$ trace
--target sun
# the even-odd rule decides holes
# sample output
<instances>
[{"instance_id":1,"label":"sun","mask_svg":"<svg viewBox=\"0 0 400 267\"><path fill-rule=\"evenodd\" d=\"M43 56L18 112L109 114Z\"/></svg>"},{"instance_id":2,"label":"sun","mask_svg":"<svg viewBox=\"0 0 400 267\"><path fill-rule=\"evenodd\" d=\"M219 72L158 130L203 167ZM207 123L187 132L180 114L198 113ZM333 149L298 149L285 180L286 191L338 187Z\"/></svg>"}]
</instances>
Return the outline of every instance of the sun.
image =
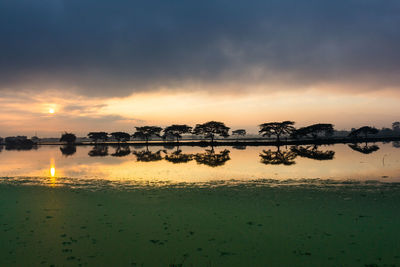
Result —
<instances>
[{"instance_id":1,"label":"sun","mask_svg":"<svg viewBox=\"0 0 400 267\"><path fill-rule=\"evenodd\" d=\"M50 114L54 114L55 112L56 111L52 108L49 108L49 112Z\"/></svg>"}]
</instances>

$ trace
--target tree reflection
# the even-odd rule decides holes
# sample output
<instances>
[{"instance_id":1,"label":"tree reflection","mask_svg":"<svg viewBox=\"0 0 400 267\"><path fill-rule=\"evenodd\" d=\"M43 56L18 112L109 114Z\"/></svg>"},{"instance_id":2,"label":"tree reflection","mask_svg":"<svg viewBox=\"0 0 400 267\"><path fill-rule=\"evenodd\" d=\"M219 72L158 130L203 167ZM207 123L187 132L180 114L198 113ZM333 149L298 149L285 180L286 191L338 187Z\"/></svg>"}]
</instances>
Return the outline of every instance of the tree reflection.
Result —
<instances>
[{"instance_id":1,"label":"tree reflection","mask_svg":"<svg viewBox=\"0 0 400 267\"><path fill-rule=\"evenodd\" d=\"M271 149L267 150L263 150L259 155L261 158L261 163L269 165L291 165L296 164L294 160L297 156L298 155L294 152L289 150L287 151L282 151L280 150L280 146L277 146L277 150L276 151L272 151Z\"/></svg>"},{"instance_id":2,"label":"tree reflection","mask_svg":"<svg viewBox=\"0 0 400 267\"><path fill-rule=\"evenodd\" d=\"M236 145L232 146L232 148L239 150L246 150L246 145Z\"/></svg>"},{"instance_id":3,"label":"tree reflection","mask_svg":"<svg viewBox=\"0 0 400 267\"><path fill-rule=\"evenodd\" d=\"M226 161L230 160L230 151L226 149L217 153L216 154L213 148L210 150L206 150L206 152L204 153L198 153L194 155L194 160L199 164L209 165L207 166L215 167L224 165Z\"/></svg>"},{"instance_id":4,"label":"tree reflection","mask_svg":"<svg viewBox=\"0 0 400 267\"><path fill-rule=\"evenodd\" d=\"M367 141L362 147L362 145L357 143L347 145L350 147L350 148L358 152L365 154L369 154L374 152L380 149L377 145L368 145Z\"/></svg>"},{"instance_id":5,"label":"tree reflection","mask_svg":"<svg viewBox=\"0 0 400 267\"><path fill-rule=\"evenodd\" d=\"M167 143L163 145L164 148L168 150L171 150L175 148L175 145L172 145Z\"/></svg>"},{"instance_id":6,"label":"tree reflection","mask_svg":"<svg viewBox=\"0 0 400 267\"><path fill-rule=\"evenodd\" d=\"M118 145L116 148L115 152L112 154L111 155L111 156L116 157L123 157L129 155L131 152L130 148L128 147L130 146L122 145L124 146Z\"/></svg>"},{"instance_id":7,"label":"tree reflection","mask_svg":"<svg viewBox=\"0 0 400 267\"><path fill-rule=\"evenodd\" d=\"M186 163L193 160L193 154L188 154L182 153L182 149L181 151L178 147L177 150L169 154L165 155L165 160L166 160L175 164L180 163Z\"/></svg>"},{"instance_id":8,"label":"tree reflection","mask_svg":"<svg viewBox=\"0 0 400 267\"><path fill-rule=\"evenodd\" d=\"M143 162L147 162L156 161L162 160L161 150L160 150L156 152L152 152L147 149L145 150L139 151L135 151L131 152L136 156L137 161Z\"/></svg>"},{"instance_id":9,"label":"tree reflection","mask_svg":"<svg viewBox=\"0 0 400 267\"><path fill-rule=\"evenodd\" d=\"M60 147L60 152L61 150L62 155L66 157L74 155L76 152L76 146L71 144L67 144L65 145Z\"/></svg>"},{"instance_id":10,"label":"tree reflection","mask_svg":"<svg viewBox=\"0 0 400 267\"><path fill-rule=\"evenodd\" d=\"M147 147L145 145L135 144L131 146L133 146L133 148L138 149L142 149L146 147L147 150Z\"/></svg>"},{"instance_id":11,"label":"tree reflection","mask_svg":"<svg viewBox=\"0 0 400 267\"><path fill-rule=\"evenodd\" d=\"M298 156L312 159L317 160L331 160L334 158L335 152L331 150L322 151L318 150L318 145L313 145L315 146L305 146L307 147L301 146L297 146L291 147L291 151L298 155Z\"/></svg>"},{"instance_id":12,"label":"tree reflection","mask_svg":"<svg viewBox=\"0 0 400 267\"><path fill-rule=\"evenodd\" d=\"M95 145L92 149L88 154L91 157L103 157L108 155L108 146L104 145Z\"/></svg>"}]
</instances>

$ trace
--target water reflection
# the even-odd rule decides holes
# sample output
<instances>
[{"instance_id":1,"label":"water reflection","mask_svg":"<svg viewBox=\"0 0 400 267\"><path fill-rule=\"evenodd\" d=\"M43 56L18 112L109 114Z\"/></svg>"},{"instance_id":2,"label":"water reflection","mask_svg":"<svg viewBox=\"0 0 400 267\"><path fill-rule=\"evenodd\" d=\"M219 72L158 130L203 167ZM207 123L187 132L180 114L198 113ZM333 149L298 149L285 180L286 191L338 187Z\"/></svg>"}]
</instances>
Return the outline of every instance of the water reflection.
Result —
<instances>
[{"instance_id":1,"label":"water reflection","mask_svg":"<svg viewBox=\"0 0 400 267\"><path fill-rule=\"evenodd\" d=\"M238 150L245 150L246 148L246 146L244 145L235 145L231 147Z\"/></svg>"},{"instance_id":2,"label":"water reflection","mask_svg":"<svg viewBox=\"0 0 400 267\"><path fill-rule=\"evenodd\" d=\"M51 177L55 177L55 166L51 166L50 169L50 175Z\"/></svg>"},{"instance_id":3,"label":"water reflection","mask_svg":"<svg viewBox=\"0 0 400 267\"><path fill-rule=\"evenodd\" d=\"M370 154L379 150L379 148L378 146L374 144L375 145L368 145L367 141L364 145L358 143L350 144L348 146L355 151L365 154Z\"/></svg>"},{"instance_id":4,"label":"water reflection","mask_svg":"<svg viewBox=\"0 0 400 267\"><path fill-rule=\"evenodd\" d=\"M171 144L165 143L163 146L165 149L170 150L174 149L175 147L176 146Z\"/></svg>"},{"instance_id":5,"label":"water reflection","mask_svg":"<svg viewBox=\"0 0 400 267\"><path fill-rule=\"evenodd\" d=\"M95 145L92 149L88 154L91 157L104 157L108 155L108 146L106 145Z\"/></svg>"},{"instance_id":6,"label":"water reflection","mask_svg":"<svg viewBox=\"0 0 400 267\"><path fill-rule=\"evenodd\" d=\"M186 163L193 160L193 154L188 154L182 153L182 149L181 151L178 147L177 150L171 153L165 155L165 160L169 162L171 162L175 164L182 163Z\"/></svg>"},{"instance_id":7,"label":"water reflection","mask_svg":"<svg viewBox=\"0 0 400 267\"><path fill-rule=\"evenodd\" d=\"M298 156L312 159L317 160L331 160L334 158L335 152L331 150L322 151L317 149L320 146L315 145L312 145L308 146L295 146L291 147L291 151L298 155Z\"/></svg>"},{"instance_id":8,"label":"water reflection","mask_svg":"<svg viewBox=\"0 0 400 267\"><path fill-rule=\"evenodd\" d=\"M286 165L286 166L295 164L294 160L297 156L298 155L294 152L290 150L282 151L279 145L277 147L276 151L272 151L271 149L267 150L263 150L259 155L261 158L261 163L268 165Z\"/></svg>"},{"instance_id":9,"label":"water reflection","mask_svg":"<svg viewBox=\"0 0 400 267\"><path fill-rule=\"evenodd\" d=\"M161 154L162 150L158 150L157 152L152 152L148 150L148 147L146 150L138 151L133 151L132 153L136 156L136 160L139 162L147 162L158 161L162 160L162 156Z\"/></svg>"},{"instance_id":10,"label":"water reflection","mask_svg":"<svg viewBox=\"0 0 400 267\"><path fill-rule=\"evenodd\" d=\"M128 147L130 146L124 145L118 145L115 150L115 152L111 154L111 156L116 157L124 157L130 154L131 152L130 148Z\"/></svg>"},{"instance_id":11,"label":"water reflection","mask_svg":"<svg viewBox=\"0 0 400 267\"><path fill-rule=\"evenodd\" d=\"M74 145L65 145L60 147L60 152L61 150L62 155L66 157L74 155L76 152L76 146Z\"/></svg>"},{"instance_id":12,"label":"water reflection","mask_svg":"<svg viewBox=\"0 0 400 267\"><path fill-rule=\"evenodd\" d=\"M213 147L212 149L208 150L207 150L203 153L198 153L194 155L194 157L195 161L199 164L203 164L208 166L215 167L224 165L230 158L229 153L230 155L230 151L226 149L217 153L216 154Z\"/></svg>"},{"instance_id":13,"label":"water reflection","mask_svg":"<svg viewBox=\"0 0 400 267\"><path fill-rule=\"evenodd\" d=\"M147 150L149 148L144 145L139 144L135 144L133 145L132 145L134 149L142 149L146 147Z\"/></svg>"},{"instance_id":14,"label":"water reflection","mask_svg":"<svg viewBox=\"0 0 400 267\"><path fill-rule=\"evenodd\" d=\"M38 147L35 143L31 142L27 142L15 143L9 142L11 143L6 143L5 148L7 150L15 150L20 151L18 150L24 151L25 149L25 151L34 149L38 149Z\"/></svg>"},{"instance_id":15,"label":"water reflection","mask_svg":"<svg viewBox=\"0 0 400 267\"><path fill-rule=\"evenodd\" d=\"M245 149L241 150L218 146L213 149L187 146L177 147L173 150L167 150L161 146L150 146L136 151L132 146L126 145L106 147L102 146L76 146L76 148L55 146L41 146L39 150L21 151L1 151L0 156L0 177L46 177L47 181L56 177L59 184L61 178L71 178L116 180L120 179L125 180L195 182L204 182L212 180L251 179L294 179L301 178L344 179L381 180L385 182L400 181L400 149L394 147L392 143L379 143L380 149L376 150L372 145L366 147L375 151L367 154L357 151L345 144L340 144L328 146L295 146L265 147L249 146ZM365 151L365 143L356 145L359 150Z\"/></svg>"},{"instance_id":16,"label":"water reflection","mask_svg":"<svg viewBox=\"0 0 400 267\"><path fill-rule=\"evenodd\" d=\"M51 158L50 163L50 171L49 169L50 177L50 184L51 186L55 186L56 182L56 175L55 162L54 158Z\"/></svg>"}]
</instances>

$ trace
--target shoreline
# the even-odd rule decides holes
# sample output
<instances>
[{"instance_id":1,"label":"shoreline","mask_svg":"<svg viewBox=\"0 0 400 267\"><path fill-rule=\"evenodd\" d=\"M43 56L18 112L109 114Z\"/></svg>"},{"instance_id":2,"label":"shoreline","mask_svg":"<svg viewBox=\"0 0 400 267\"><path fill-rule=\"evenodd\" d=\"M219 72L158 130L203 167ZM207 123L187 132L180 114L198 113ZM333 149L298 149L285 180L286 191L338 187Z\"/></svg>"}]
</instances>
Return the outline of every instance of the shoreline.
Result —
<instances>
[{"instance_id":1,"label":"shoreline","mask_svg":"<svg viewBox=\"0 0 400 267\"><path fill-rule=\"evenodd\" d=\"M77 142L71 145L78 146L110 145L129 146L143 145L148 146L197 146L203 147L214 146L272 146L295 145L324 145L341 144L373 142L383 142L400 141L400 137L369 137L367 138L338 138L320 139L314 140L310 139L304 140L283 140L279 141L259 140L250 139L230 140L226 140L220 139L216 140L212 143L207 140L184 140L179 142L173 141L150 141L147 143L144 141L112 142ZM67 145L65 142L40 142L36 145Z\"/></svg>"},{"instance_id":2,"label":"shoreline","mask_svg":"<svg viewBox=\"0 0 400 267\"><path fill-rule=\"evenodd\" d=\"M244 179L214 180L194 182L153 180L125 180L121 179L113 180L95 178L87 179L82 179L74 177L58 177L55 179L51 177L30 176L6 176L0 178L0 186L21 187L63 188L72 190L103 191L127 192L141 190L147 191L150 190L207 190L228 189L233 190L265 188L299 189L322 190L340 190L344 189L359 190L400 190L400 182L375 179L366 180L348 179L300 178L291 178L282 180L270 178L265 178L245 180Z\"/></svg>"}]
</instances>

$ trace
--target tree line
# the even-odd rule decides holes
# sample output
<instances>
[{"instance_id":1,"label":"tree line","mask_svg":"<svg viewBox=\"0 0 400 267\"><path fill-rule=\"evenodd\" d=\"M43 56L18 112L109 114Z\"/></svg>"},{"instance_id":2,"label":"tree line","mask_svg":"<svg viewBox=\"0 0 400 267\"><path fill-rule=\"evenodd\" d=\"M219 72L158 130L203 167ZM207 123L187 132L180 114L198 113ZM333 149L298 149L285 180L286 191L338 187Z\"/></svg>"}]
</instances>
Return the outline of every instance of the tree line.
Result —
<instances>
[{"instance_id":1,"label":"tree line","mask_svg":"<svg viewBox=\"0 0 400 267\"><path fill-rule=\"evenodd\" d=\"M91 132L87 135L94 143L105 142L111 138L118 141L118 143L130 141L132 139L139 139L144 140L147 144L152 137L158 137L164 140L173 138L177 143L181 140L183 135L188 134L198 135L210 140L212 144L217 136L225 138L230 136L229 133L230 128L226 126L223 122L214 121L210 121L202 124L197 124L194 128L187 125L179 125L175 124L164 128L157 126L145 126L135 127L135 131L132 135L125 132L114 132L110 133L104 132ZM283 121L281 122L272 122L264 123L259 125L259 134L264 137L275 137L277 143L281 142L282 137L295 139L308 138L317 139L321 137L330 138L334 133L334 125L327 123L319 123L296 129L294 126L295 122L291 121ZM367 138L371 135L375 135L380 132L377 128L369 126L364 126L357 129L352 129L348 136L350 138L356 138L363 137ZM61 136L60 141L72 144L76 141L76 134L66 132ZM246 129L238 129L232 131L232 136L242 137L246 135ZM396 122L392 125L395 132L400 132L400 122Z\"/></svg>"}]
</instances>

